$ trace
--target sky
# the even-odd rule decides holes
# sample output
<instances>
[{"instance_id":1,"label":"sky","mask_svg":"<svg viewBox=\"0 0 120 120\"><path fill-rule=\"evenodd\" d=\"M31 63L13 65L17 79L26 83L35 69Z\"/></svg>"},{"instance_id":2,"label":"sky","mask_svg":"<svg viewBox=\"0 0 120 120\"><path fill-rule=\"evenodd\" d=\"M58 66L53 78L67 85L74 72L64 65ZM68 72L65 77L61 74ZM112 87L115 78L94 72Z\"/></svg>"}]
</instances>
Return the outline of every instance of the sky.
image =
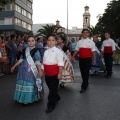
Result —
<instances>
[{"instance_id":1,"label":"sky","mask_svg":"<svg viewBox=\"0 0 120 120\"><path fill-rule=\"evenodd\" d=\"M60 21L60 25L66 28L67 26L67 0L33 0L33 22L34 24L38 24L51 23L56 24L56 20L58 20ZM104 9L106 9L107 5L111 0L68 0L68 28L71 29L73 28L71 27L75 27L82 28L83 26L83 18L84 8L86 5L89 6L89 11L91 15L90 22L91 20L90 24L94 27L97 22L97 18L96 18L99 14L103 14L104 13Z\"/></svg>"}]
</instances>

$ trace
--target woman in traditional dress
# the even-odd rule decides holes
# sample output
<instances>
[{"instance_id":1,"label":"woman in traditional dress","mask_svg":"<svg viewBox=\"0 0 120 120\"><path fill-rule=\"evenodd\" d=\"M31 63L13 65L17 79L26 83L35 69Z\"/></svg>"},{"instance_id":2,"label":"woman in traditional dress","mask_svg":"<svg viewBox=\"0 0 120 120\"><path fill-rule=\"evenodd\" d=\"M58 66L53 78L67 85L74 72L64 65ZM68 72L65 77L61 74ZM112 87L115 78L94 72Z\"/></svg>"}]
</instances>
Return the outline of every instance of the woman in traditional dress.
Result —
<instances>
[{"instance_id":1,"label":"woman in traditional dress","mask_svg":"<svg viewBox=\"0 0 120 120\"><path fill-rule=\"evenodd\" d=\"M96 55L96 65L92 65L91 69L89 70L91 70L91 74L96 74L100 71L103 71L103 73L105 69L104 66L105 68L104 64L104 60L103 57L102 59L100 55L101 43L98 39L98 37L99 36L95 35L93 37L93 41L95 44L96 53L95 51ZM92 60L93 62L93 58L92 56Z\"/></svg>"},{"instance_id":2,"label":"woman in traditional dress","mask_svg":"<svg viewBox=\"0 0 120 120\"><path fill-rule=\"evenodd\" d=\"M42 73L40 59L41 59L39 51L36 47L35 49L35 39L32 37L28 37L27 42L28 40L28 45L29 45L24 51L23 49L22 55L19 61L12 67L11 72L13 72L16 66L20 65L17 76L16 87L14 98L14 100L15 100L20 103L29 104L27 103L32 103L39 100L42 96L42 92L43 88L42 85L42 81L40 77L42 77Z\"/></svg>"},{"instance_id":3,"label":"woman in traditional dress","mask_svg":"<svg viewBox=\"0 0 120 120\"><path fill-rule=\"evenodd\" d=\"M64 87L64 84L67 82L74 82L74 73L72 64L70 60L71 58L71 54L68 47L65 45L65 38L61 36L58 36L58 41L57 39L58 46L57 47L63 52L64 64L62 75L62 79L61 82L60 87Z\"/></svg>"},{"instance_id":4,"label":"woman in traditional dress","mask_svg":"<svg viewBox=\"0 0 120 120\"><path fill-rule=\"evenodd\" d=\"M100 52L97 47L95 47L96 51L95 54L96 52L96 65L92 65L91 69L90 67L91 73L89 74L93 75L91 74L96 74L100 71L104 72L105 70L104 59L102 57L101 59ZM93 62L93 57L92 60Z\"/></svg>"}]
</instances>

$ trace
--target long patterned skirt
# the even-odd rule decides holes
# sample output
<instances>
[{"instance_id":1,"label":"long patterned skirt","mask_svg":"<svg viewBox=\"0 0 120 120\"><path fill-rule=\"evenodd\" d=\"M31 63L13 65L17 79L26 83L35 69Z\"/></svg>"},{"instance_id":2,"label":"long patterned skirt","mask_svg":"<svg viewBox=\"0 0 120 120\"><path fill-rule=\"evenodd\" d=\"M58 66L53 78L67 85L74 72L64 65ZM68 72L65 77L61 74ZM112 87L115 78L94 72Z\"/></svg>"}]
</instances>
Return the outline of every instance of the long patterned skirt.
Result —
<instances>
[{"instance_id":1,"label":"long patterned skirt","mask_svg":"<svg viewBox=\"0 0 120 120\"><path fill-rule=\"evenodd\" d=\"M34 75L30 69L28 72L28 64L27 60L24 60L19 68L17 76L16 87L15 93L14 96L14 100L15 100L21 103L32 103L36 101L38 101L38 90L36 84L36 80L34 76Z\"/></svg>"}]
</instances>

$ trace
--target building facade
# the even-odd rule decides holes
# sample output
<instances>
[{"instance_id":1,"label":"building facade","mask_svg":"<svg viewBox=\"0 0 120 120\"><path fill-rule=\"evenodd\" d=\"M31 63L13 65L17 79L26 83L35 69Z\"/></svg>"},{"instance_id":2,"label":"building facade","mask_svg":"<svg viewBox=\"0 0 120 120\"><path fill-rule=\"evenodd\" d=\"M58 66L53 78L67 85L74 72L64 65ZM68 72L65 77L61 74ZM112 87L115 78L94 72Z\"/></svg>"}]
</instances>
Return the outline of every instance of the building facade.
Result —
<instances>
[{"instance_id":1,"label":"building facade","mask_svg":"<svg viewBox=\"0 0 120 120\"><path fill-rule=\"evenodd\" d=\"M58 28L57 32L60 33L60 32L65 33L65 28L60 25L60 21L58 19L56 22L56 26L55 24L56 28L57 30Z\"/></svg>"},{"instance_id":2,"label":"building facade","mask_svg":"<svg viewBox=\"0 0 120 120\"><path fill-rule=\"evenodd\" d=\"M28 32L32 31L32 27L33 23L32 18L33 10L32 8L33 0L15 0L15 2L10 4L6 5L4 11L0 11L0 33L6 35L15 34L13 33L22 32Z\"/></svg>"}]
</instances>

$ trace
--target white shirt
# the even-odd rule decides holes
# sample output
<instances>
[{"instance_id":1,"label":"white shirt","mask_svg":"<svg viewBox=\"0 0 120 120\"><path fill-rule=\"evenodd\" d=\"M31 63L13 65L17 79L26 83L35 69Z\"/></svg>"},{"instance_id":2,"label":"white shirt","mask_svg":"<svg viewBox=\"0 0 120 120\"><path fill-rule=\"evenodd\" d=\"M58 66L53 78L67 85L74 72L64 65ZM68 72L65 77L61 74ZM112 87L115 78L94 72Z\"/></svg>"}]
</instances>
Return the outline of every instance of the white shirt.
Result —
<instances>
[{"instance_id":1,"label":"white shirt","mask_svg":"<svg viewBox=\"0 0 120 120\"><path fill-rule=\"evenodd\" d=\"M104 51L104 47L107 46L112 46L112 50L114 51L115 49L116 51L115 44L114 40L109 38L108 40L104 40L102 46L101 51Z\"/></svg>"},{"instance_id":2,"label":"white shirt","mask_svg":"<svg viewBox=\"0 0 120 120\"><path fill-rule=\"evenodd\" d=\"M90 39L88 38L84 39L84 38L80 40L77 42L76 50L79 51L80 48L91 48L92 52L93 51L97 50L95 48L95 43Z\"/></svg>"},{"instance_id":3,"label":"white shirt","mask_svg":"<svg viewBox=\"0 0 120 120\"><path fill-rule=\"evenodd\" d=\"M57 64L59 66L64 66L63 55L62 51L57 48L54 46L54 47L47 49L44 54L43 59L43 64L49 65L53 65Z\"/></svg>"}]
</instances>

